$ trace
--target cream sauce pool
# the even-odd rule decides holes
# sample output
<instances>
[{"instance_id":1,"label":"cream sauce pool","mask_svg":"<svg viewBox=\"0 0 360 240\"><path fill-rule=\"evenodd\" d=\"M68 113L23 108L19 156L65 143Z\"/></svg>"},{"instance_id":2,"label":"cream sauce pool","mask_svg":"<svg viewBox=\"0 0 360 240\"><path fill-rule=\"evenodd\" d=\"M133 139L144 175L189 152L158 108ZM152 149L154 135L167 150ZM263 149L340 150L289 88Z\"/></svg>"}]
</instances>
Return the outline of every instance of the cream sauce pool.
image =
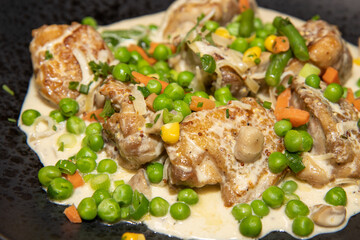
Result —
<instances>
[{"instance_id":1,"label":"cream sauce pool","mask_svg":"<svg viewBox=\"0 0 360 240\"><path fill-rule=\"evenodd\" d=\"M210 186L195 190L199 193L199 202L195 205L191 206L191 214L188 219L181 221L174 220L169 214L160 218L147 215L143 218L145 224L154 231L187 239L247 239L239 233L239 224L231 214L231 208L224 207L221 197L219 187L214 186ZM19 118L19 127L26 133L28 137L27 141L29 145L38 155L44 166L53 165L60 159L65 159L77 153L81 146L81 141L84 135L77 136L77 144L71 148L66 148L65 152L58 151L57 138L66 132L64 123L60 123L57 127L57 131L52 131L52 135L42 138L36 139L32 137L34 133L44 131L47 127L46 119L30 127L22 125ZM315 225L314 231L309 237L326 232L335 232L345 227L349 218L360 211L360 203L359 182L354 182L353 185L344 186L348 199L346 220L341 226L334 228L326 228ZM278 209L271 209L270 214L262 218L262 230L260 238L273 231L285 231L292 235L291 225L293 220L289 220L284 211L284 206ZM325 204L324 197L327 191L335 185L331 184L320 189L313 188L308 184L300 181L291 177L287 177L284 181L290 179L295 180L298 184L298 188L295 192L305 204L310 207L319 204ZM22 111L32 108L37 109L43 116L47 116L55 108L41 97L36 89L35 83L34 79L31 79L27 95L22 107ZM98 29L127 29L133 26L144 23L151 24L151 23L159 25L162 19L163 13L159 13L134 19L127 20ZM83 186L75 189L73 194L69 199L57 203L61 204L75 204L76 207L82 199L92 195L93 191L87 183ZM161 196L171 204L176 201L177 193L165 185L157 184L152 184L152 197ZM135 172L131 172L118 167L117 172L110 175L111 180L123 180L127 182ZM260 8L259 13L264 22L270 22L277 15L284 15L280 13ZM346 85L357 90L356 82L360 75L360 67L354 64L353 69L352 77ZM354 58L359 57L357 49L355 46L348 44ZM103 150L98 155L97 161L108 158ZM303 21L293 18L291 18L295 25L299 25ZM112 184L110 191L115 188Z\"/></svg>"}]
</instances>

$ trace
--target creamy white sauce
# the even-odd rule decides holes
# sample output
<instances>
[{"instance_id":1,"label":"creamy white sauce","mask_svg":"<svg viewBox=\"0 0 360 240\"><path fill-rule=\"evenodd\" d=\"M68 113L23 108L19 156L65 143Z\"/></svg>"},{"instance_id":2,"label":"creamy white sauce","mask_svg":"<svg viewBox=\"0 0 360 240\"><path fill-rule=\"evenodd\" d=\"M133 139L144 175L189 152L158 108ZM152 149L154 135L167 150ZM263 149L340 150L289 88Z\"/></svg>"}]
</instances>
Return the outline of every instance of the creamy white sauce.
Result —
<instances>
[{"instance_id":1,"label":"creamy white sauce","mask_svg":"<svg viewBox=\"0 0 360 240\"><path fill-rule=\"evenodd\" d=\"M160 218L154 217L149 214L144 217L143 221L147 224L149 228L155 231L183 238L201 239L205 238L212 239L247 239L239 233L239 224L231 214L231 208L224 207L220 192L219 187L215 186L209 186L201 189L197 189L199 196L199 203L191 207L191 216L187 219L183 221L175 221L169 214ZM72 148L66 148L64 152L58 151L57 140L65 131L64 123L57 124L57 131L48 137L31 141L29 137L35 130L34 126L25 126L21 124L19 126L28 136L28 145L37 153L44 166L53 165L60 159L65 159L77 153L81 147L81 141L84 135L76 136L77 144ZM270 232L275 231L285 231L292 234L291 226L292 221L288 219L284 212L284 206L276 210L272 209L269 215L262 218L262 231L259 237L263 237ZM310 237L320 233L337 231L345 226L349 218L360 211L360 202L359 183L344 187L348 197L346 221L340 226L336 228L324 228L315 225L314 231ZM290 179L295 180L299 186L295 193L299 195L300 199L310 207L319 204L325 204L324 197L327 191L335 185L331 185L319 189L313 188L308 184L293 178L289 177L283 181ZM48 116L55 106L50 105L45 99L41 97L36 89L34 79L32 79L24 103L22 107L22 111L32 108L36 109L44 116ZM138 24L159 24L164 13L153 14L135 19L126 20L106 27L108 29L129 28ZM61 204L74 204L77 206L82 199L92 195L93 191L87 183L83 186L75 189L74 194L69 199L59 202ZM161 196L171 204L176 201L177 193L166 186L152 184L152 197ZM117 173L110 175L111 180L124 180L126 183L134 173L118 167ZM277 15L284 15L277 12L260 8L260 15L264 22L269 22ZM356 81L360 75L360 67L354 64L353 68L352 79L345 85L357 90ZM349 43L349 47L354 57L358 57L357 48ZM98 153L97 162L108 157L104 151ZM299 19L291 18L295 25L302 24ZM115 188L112 184L110 192ZM99 29L101 32L105 27Z\"/></svg>"}]
</instances>

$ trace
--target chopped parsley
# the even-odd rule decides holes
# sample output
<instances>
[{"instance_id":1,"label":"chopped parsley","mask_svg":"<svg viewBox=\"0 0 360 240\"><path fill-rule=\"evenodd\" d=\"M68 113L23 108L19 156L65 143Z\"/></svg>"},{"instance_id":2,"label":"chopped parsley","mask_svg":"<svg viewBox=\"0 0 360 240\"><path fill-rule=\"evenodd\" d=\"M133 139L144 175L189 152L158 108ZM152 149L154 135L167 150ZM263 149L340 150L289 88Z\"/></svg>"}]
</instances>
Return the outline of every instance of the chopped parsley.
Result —
<instances>
[{"instance_id":1,"label":"chopped parsley","mask_svg":"<svg viewBox=\"0 0 360 240\"><path fill-rule=\"evenodd\" d=\"M16 123L17 122L16 119L12 118L10 118L6 119L10 122Z\"/></svg>"},{"instance_id":2,"label":"chopped parsley","mask_svg":"<svg viewBox=\"0 0 360 240\"><path fill-rule=\"evenodd\" d=\"M99 77L103 78L104 79L112 72L113 66L109 66L105 61L105 63L101 62L97 63L94 61L90 61L88 64L94 75L94 81L97 81Z\"/></svg>"},{"instance_id":3,"label":"chopped parsley","mask_svg":"<svg viewBox=\"0 0 360 240\"><path fill-rule=\"evenodd\" d=\"M111 117L115 112L111 105L111 101L110 100L106 100L105 104L104 105L103 111L99 114L100 117L105 118Z\"/></svg>"},{"instance_id":4,"label":"chopped parsley","mask_svg":"<svg viewBox=\"0 0 360 240\"><path fill-rule=\"evenodd\" d=\"M70 83L69 81L69 87L67 87L71 90L77 90L78 85L79 87L79 82L75 81L71 81Z\"/></svg>"},{"instance_id":5,"label":"chopped parsley","mask_svg":"<svg viewBox=\"0 0 360 240\"><path fill-rule=\"evenodd\" d=\"M149 92L148 88L139 86L136 88L141 92L144 97L145 98L149 96L150 94L150 90Z\"/></svg>"},{"instance_id":6,"label":"chopped parsley","mask_svg":"<svg viewBox=\"0 0 360 240\"><path fill-rule=\"evenodd\" d=\"M46 50L45 55L45 60L49 60L53 58L53 56L49 50Z\"/></svg>"},{"instance_id":7,"label":"chopped parsley","mask_svg":"<svg viewBox=\"0 0 360 240\"><path fill-rule=\"evenodd\" d=\"M96 115L97 114L92 113L94 114L91 114L90 119L95 119L98 123L99 121L99 120Z\"/></svg>"},{"instance_id":8,"label":"chopped parsley","mask_svg":"<svg viewBox=\"0 0 360 240\"><path fill-rule=\"evenodd\" d=\"M197 105L198 109L199 108L203 107L203 102L199 102Z\"/></svg>"},{"instance_id":9,"label":"chopped parsley","mask_svg":"<svg viewBox=\"0 0 360 240\"><path fill-rule=\"evenodd\" d=\"M320 16L321 15L317 14L310 19L315 21L320 19Z\"/></svg>"},{"instance_id":10,"label":"chopped parsley","mask_svg":"<svg viewBox=\"0 0 360 240\"><path fill-rule=\"evenodd\" d=\"M150 128L154 125L151 123L147 123L145 124L146 128Z\"/></svg>"},{"instance_id":11,"label":"chopped parsley","mask_svg":"<svg viewBox=\"0 0 360 240\"><path fill-rule=\"evenodd\" d=\"M226 117L228 120L229 116L229 109L226 109Z\"/></svg>"},{"instance_id":12,"label":"chopped parsley","mask_svg":"<svg viewBox=\"0 0 360 240\"><path fill-rule=\"evenodd\" d=\"M272 104L271 102L265 101L263 103L263 107L267 109L270 109Z\"/></svg>"},{"instance_id":13,"label":"chopped parsley","mask_svg":"<svg viewBox=\"0 0 360 240\"><path fill-rule=\"evenodd\" d=\"M129 94L129 99L130 101L134 101L136 98L134 96L130 95Z\"/></svg>"},{"instance_id":14,"label":"chopped parsley","mask_svg":"<svg viewBox=\"0 0 360 240\"><path fill-rule=\"evenodd\" d=\"M60 148L59 146L58 151L62 151L63 153L64 149L64 142L61 142L60 144Z\"/></svg>"}]
</instances>

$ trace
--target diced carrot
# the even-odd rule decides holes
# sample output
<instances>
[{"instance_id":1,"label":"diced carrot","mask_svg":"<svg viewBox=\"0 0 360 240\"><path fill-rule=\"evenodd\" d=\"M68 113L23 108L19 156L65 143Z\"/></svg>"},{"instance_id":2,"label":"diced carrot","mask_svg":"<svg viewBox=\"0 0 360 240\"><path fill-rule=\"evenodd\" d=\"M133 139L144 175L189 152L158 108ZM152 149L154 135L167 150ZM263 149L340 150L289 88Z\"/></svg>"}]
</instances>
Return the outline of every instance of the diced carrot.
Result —
<instances>
[{"instance_id":1,"label":"diced carrot","mask_svg":"<svg viewBox=\"0 0 360 240\"><path fill-rule=\"evenodd\" d=\"M132 44L127 47L128 51L132 52L133 51L137 51L143 58L145 60L151 65L155 64L157 61L156 59L148 56L144 49L137 45L133 44Z\"/></svg>"},{"instance_id":2,"label":"diced carrot","mask_svg":"<svg viewBox=\"0 0 360 240\"><path fill-rule=\"evenodd\" d=\"M73 175L66 174L65 176L67 180L71 182L74 188L80 187L80 186L84 185L84 181L82 177L81 176L77 170Z\"/></svg>"},{"instance_id":3,"label":"diced carrot","mask_svg":"<svg viewBox=\"0 0 360 240\"><path fill-rule=\"evenodd\" d=\"M298 127L305 124L309 121L310 117L310 116L309 112L300 109L290 108L281 108L283 109L278 109L276 113L275 111L275 115L278 122L279 121L283 119L289 119L293 127Z\"/></svg>"},{"instance_id":4,"label":"diced carrot","mask_svg":"<svg viewBox=\"0 0 360 240\"><path fill-rule=\"evenodd\" d=\"M162 94L164 90L168 84L167 82L157 79L144 75L135 71L133 71L132 74L134 76L134 80L139 83L143 83L146 86L150 80L156 80L160 82L162 86L162 88L161 92Z\"/></svg>"},{"instance_id":5,"label":"diced carrot","mask_svg":"<svg viewBox=\"0 0 360 240\"><path fill-rule=\"evenodd\" d=\"M353 102L354 107L359 111L360 111L360 99L355 99Z\"/></svg>"},{"instance_id":6,"label":"diced carrot","mask_svg":"<svg viewBox=\"0 0 360 240\"><path fill-rule=\"evenodd\" d=\"M191 99L190 109L193 111L199 111L207 109L211 109L215 108L215 102L209 99L196 96L192 96Z\"/></svg>"},{"instance_id":7,"label":"diced carrot","mask_svg":"<svg viewBox=\"0 0 360 240\"><path fill-rule=\"evenodd\" d=\"M289 103L291 96L291 92L290 88L287 88L278 96L275 108L275 112L278 110L276 109L280 109L284 108L289 107Z\"/></svg>"},{"instance_id":8,"label":"diced carrot","mask_svg":"<svg viewBox=\"0 0 360 240\"><path fill-rule=\"evenodd\" d=\"M275 38L273 49L273 53L277 53L284 52L288 50L289 50L290 46L288 38L285 36L279 36Z\"/></svg>"},{"instance_id":9,"label":"diced carrot","mask_svg":"<svg viewBox=\"0 0 360 240\"><path fill-rule=\"evenodd\" d=\"M147 97L145 101L147 106L150 110L154 111L153 104L153 103L155 99L158 95L154 93L151 94Z\"/></svg>"},{"instance_id":10,"label":"diced carrot","mask_svg":"<svg viewBox=\"0 0 360 240\"><path fill-rule=\"evenodd\" d=\"M149 51L148 49L149 54L153 54L155 50L155 49L159 44L163 44L168 47L169 47L173 54L174 53L176 52L176 46L172 44L167 43L163 43L151 42L150 44Z\"/></svg>"},{"instance_id":11,"label":"diced carrot","mask_svg":"<svg viewBox=\"0 0 360 240\"><path fill-rule=\"evenodd\" d=\"M331 67L328 67L322 77L323 81L327 83L327 84L336 83L340 84L340 81L338 76L338 72L335 68Z\"/></svg>"},{"instance_id":12,"label":"diced carrot","mask_svg":"<svg viewBox=\"0 0 360 240\"><path fill-rule=\"evenodd\" d=\"M101 117L100 114L103 110L102 108L95 110L91 112L85 113L84 114L82 118L82 119L87 121L92 122L98 121L102 123L104 122L104 118Z\"/></svg>"},{"instance_id":13,"label":"diced carrot","mask_svg":"<svg viewBox=\"0 0 360 240\"><path fill-rule=\"evenodd\" d=\"M239 0L238 7L239 5L240 12L242 12L250 8L250 4L248 0Z\"/></svg>"},{"instance_id":14,"label":"diced carrot","mask_svg":"<svg viewBox=\"0 0 360 240\"><path fill-rule=\"evenodd\" d=\"M351 88L347 88L347 92L346 99L349 103L353 103L355 99L354 94Z\"/></svg>"},{"instance_id":15,"label":"diced carrot","mask_svg":"<svg viewBox=\"0 0 360 240\"><path fill-rule=\"evenodd\" d=\"M81 223L82 221L82 220L75 206L73 205L72 205L68 207L64 210L64 213L71 223Z\"/></svg>"}]
</instances>

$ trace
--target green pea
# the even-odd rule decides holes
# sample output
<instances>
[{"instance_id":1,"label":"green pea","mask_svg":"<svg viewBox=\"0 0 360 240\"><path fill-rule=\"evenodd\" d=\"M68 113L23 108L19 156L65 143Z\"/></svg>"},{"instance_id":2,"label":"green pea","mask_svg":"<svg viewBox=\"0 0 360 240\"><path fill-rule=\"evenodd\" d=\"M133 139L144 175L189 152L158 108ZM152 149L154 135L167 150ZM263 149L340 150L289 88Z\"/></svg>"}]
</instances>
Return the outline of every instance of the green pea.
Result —
<instances>
[{"instance_id":1,"label":"green pea","mask_svg":"<svg viewBox=\"0 0 360 240\"><path fill-rule=\"evenodd\" d=\"M169 72L170 70L168 63L165 61L157 61L154 65L154 69L158 72L160 70L164 71L165 72Z\"/></svg>"},{"instance_id":2,"label":"green pea","mask_svg":"<svg viewBox=\"0 0 360 240\"><path fill-rule=\"evenodd\" d=\"M297 131L299 132L302 138L302 146L301 151L306 152L310 151L313 145L313 140L312 136L307 132L308 131L302 130Z\"/></svg>"},{"instance_id":3,"label":"green pea","mask_svg":"<svg viewBox=\"0 0 360 240\"><path fill-rule=\"evenodd\" d=\"M320 81L321 81L319 76L315 74L310 74L312 75L308 75L305 80L305 84L309 85L311 87L316 89L320 89Z\"/></svg>"},{"instance_id":4,"label":"green pea","mask_svg":"<svg viewBox=\"0 0 360 240\"><path fill-rule=\"evenodd\" d=\"M127 207L121 207L121 219L129 219L131 213L131 209L130 206L125 206Z\"/></svg>"},{"instance_id":5,"label":"green pea","mask_svg":"<svg viewBox=\"0 0 360 240\"><path fill-rule=\"evenodd\" d=\"M177 200L183 202L185 202L187 204L192 205L196 204L199 200L198 194L192 189L190 188L185 188L187 189L182 189L178 194Z\"/></svg>"},{"instance_id":6,"label":"green pea","mask_svg":"<svg viewBox=\"0 0 360 240\"><path fill-rule=\"evenodd\" d=\"M254 47L256 46L260 48L261 48L262 51L265 51L265 47L264 40L263 38L256 38L252 41L251 41L249 45L251 46L249 47Z\"/></svg>"},{"instance_id":7,"label":"green pea","mask_svg":"<svg viewBox=\"0 0 360 240\"><path fill-rule=\"evenodd\" d=\"M85 121L80 118L76 116L72 116L67 120L66 124L66 128L68 132L75 134L77 134L77 135L85 132L86 126Z\"/></svg>"},{"instance_id":8,"label":"green pea","mask_svg":"<svg viewBox=\"0 0 360 240\"><path fill-rule=\"evenodd\" d=\"M90 124L86 127L85 134L88 135L97 134L101 134L102 132L102 127L100 123L96 122Z\"/></svg>"},{"instance_id":9,"label":"green pea","mask_svg":"<svg viewBox=\"0 0 360 240\"><path fill-rule=\"evenodd\" d=\"M166 94L168 96L173 100L181 100L183 99L185 95L185 91L184 90L181 86L176 83L170 83L169 86L168 84L164 90L164 94Z\"/></svg>"},{"instance_id":10,"label":"green pea","mask_svg":"<svg viewBox=\"0 0 360 240\"><path fill-rule=\"evenodd\" d=\"M131 73L130 69L128 65L124 63L120 63L116 65L115 66L112 71L112 74L116 80L119 80L123 82L127 82L131 80Z\"/></svg>"},{"instance_id":11,"label":"green pea","mask_svg":"<svg viewBox=\"0 0 360 240\"><path fill-rule=\"evenodd\" d=\"M65 116L61 114L63 113L60 112L60 110L56 110L58 109L51 111L49 115L52 119L53 119L58 123L59 123L66 120Z\"/></svg>"},{"instance_id":12,"label":"green pea","mask_svg":"<svg viewBox=\"0 0 360 240\"><path fill-rule=\"evenodd\" d=\"M255 214L261 217L267 216L268 215L270 211L267 205L261 200L255 200L251 202L252 211L253 210Z\"/></svg>"},{"instance_id":13,"label":"green pea","mask_svg":"<svg viewBox=\"0 0 360 240\"><path fill-rule=\"evenodd\" d=\"M263 29L257 29L256 32L256 37L258 38L265 39L269 34L267 30Z\"/></svg>"},{"instance_id":14,"label":"green pea","mask_svg":"<svg viewBox=\"0 0 360 240\"><path fill-rule=\"evenodd\" d=\"M310 235L313 231L314 227L314 224L311 219L305 216L300 216L296 218L295 218L292 225L292 231L297 235L303 237Z\"/></svg>"},{"instance_id":15,"label":"green pea","mask_svg":"<svg viewBox=\"0 0 360 240\"><path fill-rule=\"evenodd\" d=\"M177 122L181 122L183 119L184 118L182 114L179 112L172 110L174 111L170 112L166 109L164 109L163 112L163 120L164 124Z\"/></svg>"},{"instance_id":16,"label":"green pea","mask_svg":"<svg viewBox=\"0 0 360 240\"><path fill-rule=\"evenodd\" d=\"M104 189L99 189L97 190L93 193L92 198L94 199L97 206L101 203L104 199L111 198L111 195L108 190Z\"/></svg>"},{"instance_id":17,"label":"green pea","mask_svg":"<svg viewBox=\"0 0 360 240\"><path fill-rule=\"evenodd\" d=\"M202 91L196 91L195 93L194 91L194 96L196 96L204 98L209 99L209 96L206 92Z\"/></svg>"},{"instance_id":18,"label":"green pea","mask_svg":"<svg viewBox=\"0 0 360 240\"><path fill-rule=\"evenodd\" d=\"M178 75L179 73L173 69L172 69L168 72L170 73L170 76L173 80L177 80L178 79Z\"/></svg>"},{"instance_id":19,"label":"green pea","mask_svg":"<svg viewBox=\"0 0 360 240\"><path fill-rule=\"evenodd\" d=\"M334 187L327 192L325 196L325 201L330 204L336 206L340 206L338 205L345 206L346 206L347 202L347 197L346 193L343 188L339 187Z\"/></svg>"},{"instance_id":20,"label":"green pea","mask_svg":"<svg viewBox=\"0 0 360 240\"><path fill-rule=\"evenodd\" d=\"M183 71L178 74L178 76L177 81L180 86L184 87L188 87L194 78L195 75L192 72L188 71Z\"/></svg>"},{"instance_id":21,"label":"green pea","mask_svg":"<svg viewBox=\"0 0 360 240\"><path fill-rule=\"evenodd\" d=\"M225 105L227 105L230 100L232 100L232 95L229 88L227 87L224 87L217 89L214 94L215 99L221 103Z\"/></svg>"},{"instance_id":22,"label":"green pea","mask_svg":"<svg viewBox=\"0 0 360 240\"><path fill-rule=\"evenodd\" d=\"M148 165L146 169L146 172L150 182L154 183L158 183L162 181L163 177L163 164L159 163L152 163Z\"/></svg>"},{"instance_id":23,"label":"green pea","mask_svg":"<svg viewBox=\"0 0 360 240\"><path fill-rule=\"evenodd\" d=\"M169 56L169 50L167 46L163 44L159 44L155 49L153 54L154 58L160 61L163 60L167 60Z\"/></svg>"},{"instance_id":24,"label":"green pea","mask_svg":"<svg viewBox=\"0 0 360 240\"><path fill-rule=\"evenodd\" d=\"M166 94L159 94L155 99L153 103L153 107L155 111L158 111L166 108L167 109L170 111L173 110L173 100Z\"/></svg>"},{"instance_id":25,"label":"green pea","mask_svg":"<svg viewBox=\"0 0 360 240\"><path fill-rule=\"evenodd\" d=\"M149 210L151 215L158 217L161 217L166 215L168 211L169 207L169 203L164 199L160 197L156 197L152 199L150 203L150 208Z\"/></svg>"},{"instance_id":26,"label":"green pea","mask_svg":"<svg viewBox=\"0 0 360 240\"><path fill-rule=\"evenodd\" d=\"M257 216L252 215L243 219L240 224L239 229L241 234L247 237L257 237L261 232L262 228L262 224L261 219Z\"/></svg>"},{"instance_id":27,"label":"green pea","mask_svg":"<svg viewBox=\"0 0 360 240\"><path fill-rule=\"evenodd\" d=\"M239 32L240 24L239 22L229 22L231 23L227 24L226 28L230 34L230 35L235 36L239 36Z\"/></svg>"},{"instance_id":28,"label":"green pea","mask_svg":"<svg viewBox=\"0 0 360 240\"><path fill-rule=\"evenodd\" d=\"M158 95L161 93L162 87L161 83L157 80L153 79L151 79L146 86L146 87L149 91L150 93L154 93Z\"/></svg>"},{"instance_id":29,"label":"green pea","mask_svg":"<svg viewBox=\"0 0 360 240\"><path fill-rule=\"evenodd\" d=\"M285 193L292 193L296 191L298 187L298 186L296 182L292 180L287 180L289 181L284 182L281 187Z\"/></svg>"},{"instance_id":30,"label":"green pea","mask_svg":"<svg viewBox=\"0 0 360 240\"><path fill-rule=\"evenodd\" d=\"M284 191L280 188L276 186L271 186L265 190L262 195L262 199L266 204L272 208L279 208L283 204L284 198Z\"/></svg>"},{"instance_id":31,"label":"green pea","mask_svg":"<svg viewBox=\"0 0 360 240\"><path fill-rule=\"evenodd\" d=\"M87 146L85 146L81 148L78 153L77 153L75 158L78 159L85 157L87 157L91 158L95 160L97 159L97 154L89 147Z\"/></svg>"},{"instance_id":32,"label":"green pea","mask_svg":"<svg viewBox=\"0 0 360 240\"><path fill-rule=\"evenodd\" d=\"M205 28L211 32L215 32L215 30L221 25L218 22L210 20L209 20L205 22Z\"/></svg>"},{"instance_id":33,"label":"green pea","mask_svg":"<svg viewBox=\"0 0 360 240\"><path fill-rule=\"evenodd\" d=\"M108 190L110 186L110 179L108 175L106 174L98 174L94 176L90 179L90 184L91 188L95 190L102 189Z\"/></svg>"},{"instance_id":34,"label":"green pea","mask_svg":"<svg viewBox=\"0 0 360 240\"><path fill-rule=\"evenodd\" d=\"M202 67L205 72L210 73L210 74L215 72L216 67L216 63L214 59L211 55L205 54L200 58L200 59Z\"/></svg>"},{"instance_id":35,"label":"green pea","mask_svg":"<svg viewBox=\"0 0 360 240\"><path fill-rule=\"evenodd\" d=\"M148 75L156 73L154 68L150 66L144 66L139 68L139 72L144 75Z\"/></svg>"},{"instance_id":36,"label":"green pea","mask_svg":"<svg viewBox=\"0 0 360 240\"><path fill-rule=\"evenodd\" d=\"M62 98L59 103L59 107L61 114L65 116L66 117L70 117L75 115L79 110L79 105L74 99L68 98Z\"/></svg>"},{"instance_id":37,"label":"green pea","mask_svg":"<svg viewBox=\"0 0 360 240\"><path fill-rule=\"evenodd\" d=\"M189 217L191 213L190 207L186 204L182 202L175 202L177 203L172 204L170 208L170 215L176 220L183 220Z\"/></svg>"},{"instance_id":38,"label":"green pea","mask_svg":"<svg viewBox=\"0 0 360 240\"><path fill-rule=\"evenodd\" d=\"M294 130L288 130L284 138L285 149L286 148L289 152L296 152L301 151L302 145L302 136L298 131Z\"/></svg>"},{"instance_id":39,"label":"green pea","mask_svg":"<svg viewBox=\"0 0 360 240\"><path fill-rule=\"evenodd\" d=\"M113 223L121 219L121 209L118 203L112 198L106 198L108 199L104 199L98 206L98 215L100 218L102 220L109 223Z\"/></svg>"},{"instance_id":40,"label":"green pea","mask_svg":"<svg viewBox=\"0 0 360 240\"><path fill-rule=\"evenodd\" d=\"M138 67L134 64L128 64L130 71L133 72L133 71L138 72Z\"/></svg>"},{"instance_id":41,"label":"green pea","mask_svg":"<svg viewBox=\"0 0 360 240\"><path fill-rule=\"evenodd\" d=\"M256 30L261 29L264 27L261 19L257 17L255 17L254 20L254 27Z\"/></svg>"},{"instance_id":42,"label":"green pea","mask_svg":"<svg viewBox=\"0 0 360 240\"><path fill-rule=\"evenodd\" d=\"M83 179L86 183L90 181L90 179L94 177L96 175L94 174L90 174L92 173L88 174L87 174L83 176Z\"/></svg>"},{"instance_id":43,"label":"green pea","mask_svg":"<svg viewBox=\"0 0 360 240\"><path fill-rule=\"evenodd\" d=\"M173 106L176 111L182 114L183 118L184 118L190 114L191 114L191 110L189 106L185 101L181 100L177 100L173 102Z\"/></svg>"},{"instance_id":44,"label":"green pea","mask_svg":"<svg viewBox=\"0 0 360 240\"><path fill-rule=\"evenodd\" d=\"M84 25L88 25L92 27L97 28L97 24L98 25L96 20L92 17L88 16L86 17L84 17L81 22Z\"/></svg>"},{"instance_id":45,"label":"green pea","mask_svg":"<svg viewBox=\"0 0 360 240\"><path fill-rule=\"evenodd\" d=\"M87 220L94 220L97 215L97 205L94 199L95 198L89 197L82 199L77 208L79 214L82 219Z\"/></svg>"},{"instance_id":46,"label":"green pea","mask_svg":"<svg viewBox=\"0 0 360 240\"><path fill-rule=\"evenodd\" d=\"M231 212L233 216L236 220L240 221L245 218L251 215L252 215L252 210L250 205L245 203L241 203L239 204L238 204L233 207Z\"/></svg>"},{"instance_id":47,"label":"green pea","mask_svg":"<svg viewBox=\"0 0 360 240\"><path fill-rule=\"evenodd\" d=\"M97 167L97 171L101 173L107 172L108 173L112 174L116 172L117 170L117 165L115 161L111 159L104 159L100 161Z\"/></svg>"},{"instance_id":48,"label":"green pea","mask_svg":"<svg viewBox=\"0 0 360 240\"><path fill-rule=\"evenodd\" d=\"M342 96L344 91L341 85L336 83L332 83L328 85L324 91L323 96L331 102L336 103L339 101Z\"/></svg>"},{"instance_id":49,"label":"green pea","mask_svg":"<svg viewBox=\"0 0 360 240\"><path fill-rule=\"evenodd\" d=\"M72 175L76 172L77 168L75 164L72 162L68 160L60 160L56 163L55 167L56 166L62 173Z\"/></svg>"},{"instance_id":50,"label":"green pea","mask_svg":"<svg viewBox=\"0 0 360 240\"><path fill-rule=\"evenodd\" d=\"M38 177L39 181L43 186L47 187L53 179L61 177L62 173L61 173L60 169L54 166L47 166L42 168L41 168L38 173Z\"/></svg>"},{"instance_id":51,"label":"green pea","mask_svg":"<svg viewBox=\"0 0 360 240\"><path fill-rule=\"evenodd\" d=\"M186 94L185 95L183 101L189 105L191 104L191 97L196 95L193 93L188 93Z\"/></svg>"},{"instance_id":52,"label":"green pea","mask_svg":"<svg viewBox=\"0 0 360 240\"><path fill-rule=\"evenodd\" d=\"M89 157L83 157L76 160L76 166L79 170L80 172L84 173L88 173L94 171L96 167L96 163L94 159Z\"/></svg>"},{"instance_id":53,"label":"green pea","mask_svg":"<svg viewBox=\"0 0 360 240\"><path fill-rule=\"evenodd\" d=\"M129 51L128 51L126 47L120 47L115 50L114 57L120 61L120 62L124 63L128 63L131 57L131 55Z\"/></svg>"},{"instance_id":54,"label":"green pea","mask_svg":"<svg viewBox=\"0 0 360 240\"><path fill-rule=\"evenodd\" d=\"M57 178L55 178L49 183L47 191L49 198L56 200L63 200L67 199L72 195L73 191L73 185L67 180L63 178L59 177Z\"/></svg>"},{"instance_id":55,"label":"green pea","mask_svg":"<svg viewBox=\"0 0 360 240\"><path fill-rule=\"evenodd\" d=\"M25 110L22 114L21 118L24 125L29 126L30 126L34 123L35 119L41 115L39 112L33 109L27 109L29 110Z\"/></svg>"},{"instance_id":56,"label":"green pea","mask_svg":"<svg viewBox=\"0 0 360 240\"><path fill-rule=\"evenodd\" d=\"M285 203L287 203L292 200L300 200L300 198L297 194L293 193L285 193L284 202Z\"/></svg>"},{"instance_id":57,"label":"green pea","mask_svg":"<svg viewBox=\"0 0 360 240\"><path fill-rule=\"evenodd\" d=\"M264 25L264 29L269 32L269 36L271 34L275 34L277 33L277 29L275 27L272 23L265 23Z\"/></svg>"},{"instance_id":58,"label":"green pea","mask_svg":"<svg viewBox=\"0 0 360 240\"><path fill-rule=\"evenodd\" d=\"M86 138L86 142L89 147L94 151L97 152L103 149L104 143L104 141L102 135L98 134L94 134L90 135L87 135Z\"/></svg>"},{"instance_id":59,"label":"green pea","mask_svg":"<svg viewBox=\"0 0 360 240\"><path fill-rule=\"evenodd\" d=\"M129 64L133 64L136 65L139 61L139 60L143 59L141 55L136 51L131 51L130 54L131 58L130 56Z\"/></svg>"},{"instance_id":60,"label":"green pea","mask_svg":"<svg viewBox=\"0 0 360 240\"><path fill-rule=\"evenodd\" d=\"M125 206L129 205L132 201L133 195L133 191L130 185L126 184L122 184L117 187L116 188L113 193L113 199L114 199L118 202L120 206Z\"/></svg>"},{"instance_id":61,"label":"green pea","mask_svg":"<svg viewBox=\"0 0 360 240\"><path fill-rule=\"evenodd\" d=\"M288 131L292 129L292 125L290 121L283 119L285 120L281 120L275 123L274 128L274 130L277 135L281 137L284 137Z\"/></svg>"},{"instance_id":62,"label":"green pea","mask_svg":"<svg viewBox=\"0 0 360 240\"><path fill-rule=\"evenodd\" d=\"M280 173L288 166L287 163L288 161L285 155L280 152L275 152L271 153L268 159L268 164L269 168L272 173Z\"/></svg>"},{"instance_id":63,"label":"green pea","mask_svg":"<svg viewBox=\"0 0 360 240\"><path fill-rule=\"evenodd\" d=\"M290 200L287 204L285 210L286 215L291 219L293 219L299 216L306 216L310 213L309 209L302 201L298 200Z\"/></svg>"},{"instance_id":64,"label":"green pea","mask_svg":"<svg viewBox=\"0 0 360 240\"><path fill-rule=\"evenodd\" d=\"M140 59L137 64L137 66L139 70L139 73L141 68L146 66L150 66L150 64L144 59Z\"/></svg>"},{"instance_id":65,"label":"green pea","mask_svg":"<svg viewBox=\"0 0 360 240\"><path fill-rule=\"evenodd\" d=\"M241 37L240 37L238 38L237 38L233 41L229 47L230 47L230 48L243 53L248 49L248 43L246 39Z\"/></svg>"}]
</instances>

